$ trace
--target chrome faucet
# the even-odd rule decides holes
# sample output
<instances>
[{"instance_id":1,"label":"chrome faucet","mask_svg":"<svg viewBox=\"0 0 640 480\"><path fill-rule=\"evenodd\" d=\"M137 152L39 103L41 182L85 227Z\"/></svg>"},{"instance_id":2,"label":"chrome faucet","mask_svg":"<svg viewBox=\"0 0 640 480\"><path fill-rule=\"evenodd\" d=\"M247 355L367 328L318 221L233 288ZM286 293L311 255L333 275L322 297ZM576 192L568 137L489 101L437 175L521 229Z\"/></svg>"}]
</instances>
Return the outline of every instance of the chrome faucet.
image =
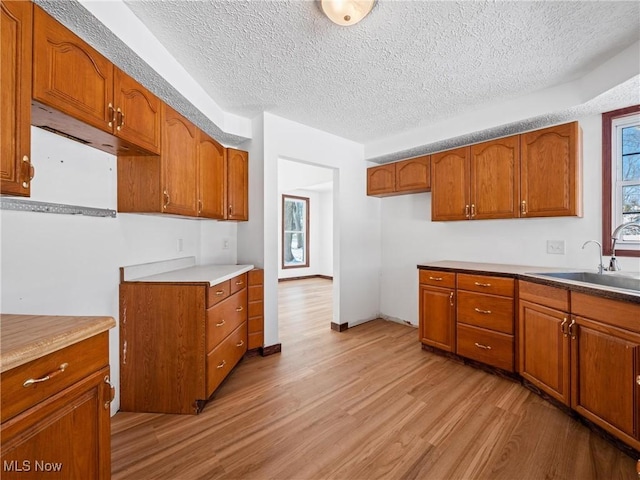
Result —
<instances>
[{"instance_id":1,"label":"chrome faucet","mask_svg":"<svg viewBox=\"0 0 640 480\"><path fill-rule=\"evenodd\" d=\"M600 262L598 266L598 273L603 275L603 271L605 270L603 263L602 254L602 246L600 242L593 240L588 240L582 245L582 249L584 249L587 244L592 243L598 245L599 249Z\"/></svg>"},{"instance_id":2,"label":"chrome faucet","mask_svg":"<svg viewBox=\"0 0 640 480\"><path fill-rule=\"evenodd\" d=\"M619 265L615 256L616 243L620 238L622 232L628 228L635 229L640 235L640 218L632 222L621 224L615 228L611 235L612 243L612 254L609 265L609 271L619 271L620 269Z\"/></svg>"}]
</instances>

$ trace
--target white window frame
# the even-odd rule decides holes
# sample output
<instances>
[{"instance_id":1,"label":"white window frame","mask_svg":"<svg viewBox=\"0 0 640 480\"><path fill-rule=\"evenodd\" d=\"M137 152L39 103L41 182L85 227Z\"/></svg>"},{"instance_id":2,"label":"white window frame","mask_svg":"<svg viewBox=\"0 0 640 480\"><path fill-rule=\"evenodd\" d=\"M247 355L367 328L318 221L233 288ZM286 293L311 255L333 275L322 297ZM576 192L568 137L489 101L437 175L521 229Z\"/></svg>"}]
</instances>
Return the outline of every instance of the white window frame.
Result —
<instances>
[{"instance_id":1,"label":"white window frame","mask_svg":"<svg viewBox=\"0 0 640 480\"><path fill-rule=\"evenodd\" d=\"M612 209L611 216L611 232L623 222L622 205L622 188L625 186L638 185L640 181L636 180L622 181L622 129L634 125L640 125L640 113L612 119L611 124L611 172L616 174L611 176L611 190L612 194L611 205ZM633 235L624 231L620 238L616 243L616 249L632 250L636 250L640 251L640 235Z\"/></svg>"}]
</instances>

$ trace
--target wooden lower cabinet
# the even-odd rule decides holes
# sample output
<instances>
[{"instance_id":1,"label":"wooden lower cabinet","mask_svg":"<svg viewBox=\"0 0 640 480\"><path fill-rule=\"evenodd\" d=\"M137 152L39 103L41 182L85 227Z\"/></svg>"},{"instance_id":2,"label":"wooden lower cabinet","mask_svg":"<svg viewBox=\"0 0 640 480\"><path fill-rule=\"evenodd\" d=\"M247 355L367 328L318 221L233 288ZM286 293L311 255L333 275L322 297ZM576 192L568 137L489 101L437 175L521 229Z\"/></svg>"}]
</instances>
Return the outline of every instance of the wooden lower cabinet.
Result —
<instances>
[{"instance_id":1,"label":"wooden lower cabinet","mask_svg":"<svg viewBox=\"0 0 640 480\"><path fill-rule=\"evenodd\" d=\"M419 275L420 279L419 294L419 332L420 340L423 344L432 346L450 352L455 352L455 330L456 326L455 315L455 274L447 272L420 270Z\"/></svg>"},{"instance_id":2,"label":"wooden lower cabinet","mask_svg":"<svg viewBox=\"0 0 640 480\"><path fill-rule=\"evenodd\" d=\"M570 406L570 339L568 334L569 320L569 291L558 288L520 281L519 286L519 363L518 370L522 377L567 406Z\"/></svg>"},{"instance_id":3,"label":"wooden lower cabinet","mask_svg":"<svg viewBox=\"0 0 640 480\"><path fill-rule=\"evenodd\" d=\"M121 406L122 411L192 414L199 413L207 400L242 357L247 349L247 273L213 286L203 283L166 283L124 282L120 284Z\"/></svg>"},{"instance_id":4,"label":"wooden lower cabinet","mask_svg":"<svg viewBox=\"0 0 640 480\"><path fill-rule=\"evenodd\" d=\"M2 479L93 479L108 480L110 476L110 408L113 392L109 379L108 352L108 333L106 332L2 373L2 400L8 399L7 408L3 408L0 432L2 447ZM26 387L22 385L27 378L39 379L50 376L48 381L36 382Z\"/></svg>"},{"instance_id":5,"label":"wooden lower cabinet","mask_svg":"<svg viewBox=\"0 0 640 480\"><path fill-rule=\"evenodd\" d=\"M256 268L248 272L248 350L254 350L264 348L264 270Z\"/></svg>"}]
</instances>

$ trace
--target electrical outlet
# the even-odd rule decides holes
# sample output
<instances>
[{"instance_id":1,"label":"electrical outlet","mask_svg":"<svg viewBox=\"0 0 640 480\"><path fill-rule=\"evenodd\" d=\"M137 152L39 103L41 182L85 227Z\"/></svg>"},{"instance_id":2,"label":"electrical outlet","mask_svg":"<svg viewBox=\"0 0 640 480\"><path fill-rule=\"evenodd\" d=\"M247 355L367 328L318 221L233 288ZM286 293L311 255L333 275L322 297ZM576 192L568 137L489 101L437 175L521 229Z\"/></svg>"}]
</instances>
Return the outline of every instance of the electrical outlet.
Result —
<instances>
[{"instance_id":1,"label":"electrical outlet","mask_svg":"<svg viewBox=\"0 0 640 480\"><path fill-rule=\"evenodd\" d=\"M564 255L565 253L565 241L563 240L547 240L547 253L550 254L555 254Z\"/></svg>"}]
</instances>

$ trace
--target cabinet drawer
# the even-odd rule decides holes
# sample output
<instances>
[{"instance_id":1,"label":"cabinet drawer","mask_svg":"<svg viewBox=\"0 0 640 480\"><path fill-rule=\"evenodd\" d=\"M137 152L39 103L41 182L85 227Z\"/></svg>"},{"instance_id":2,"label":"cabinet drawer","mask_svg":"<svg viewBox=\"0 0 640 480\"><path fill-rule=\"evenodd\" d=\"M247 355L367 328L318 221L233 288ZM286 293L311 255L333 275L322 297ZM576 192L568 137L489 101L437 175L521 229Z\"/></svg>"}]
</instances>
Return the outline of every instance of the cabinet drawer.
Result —
<instances>
[{"instance_id":1,"label":"cabinet drawer","mask_svg":"<svg viewBox=\"0 0 640 480\"><path fill-rule=\"evenodd\" d=\"M514 296L514 279L508 278L482 275L462 274L457 274L457 288L469 291L512 297Z\"/></svg>"},{"instance_id":2,"label":"cabinet drawer","mask_svg":"<svg viewBox=\"0 0 640 480\"><path fill-rule=\"evenodd\" d=\"M464 323L502 332L508 334L514 334L514 307L512 298L492 295L486 295L463 291L458 291L457 316L457 321Z\"/></svg>"},{"instance_id":3,"label":"cabinet drawer","mask_svg":"<svg viewBox=\"0 0 640 480\"><path fill-rule=\"evenodd\" d=\"M514 371L514 336L491 331L485 329L462 324L458 324L457 331L457 353L462 356L512 372Z\"/></svg>"},{"instance_id":4,"label":"cabinet drawer","mask_svg":"<svg viewBox=\"0 0 640 480\"><path fill-rule=\"evenodd\" d=\"M233 294L239 291L247 286L247 275L246 273L235 277L230 280L230 293Z\"/></svg>"},{"instance_id":5,"label":"cabinet drawer","mask_svg":"<svg viewBox=\"0 0 640 480\"><path fill-rule=\"evenodd\" d=\"M640 304L609 299L572 291L571 294L571 310L573 314L600 321L606 324L640 333Z\"/></svg>"},{"instance_id":6,"label":"cabinet drawer","mask_svg":"<svg viewBox=\"0 0 640 480\"><path fill-rule=\"evenodd\" d=\"M427 270L419 269L419 283L424 284L442 287L455 288L455 279L456 273L434 270Z\"/></svg>"},{"instance_id":7,"label":"cabinet drawer","mask_svg":"<svg viewBox=\"0 0 640 480\"><path fill-rule=\"evenodd\" d=\"M206 327L206 352L210 352L214 348L242 323L246 321L247 317L247 294L246 289L235 294L207 310Z\"/></svg>"},{"instance_id":8,"label":"cabinet drawer","mask_svg":"<svg viewBox=\"0 0 640 480\"><path fill-rule=\"evenodd\" d=\"M245 321L235 330L219 345L207 355L207 386L206 384L207 398L218 386L242 357L247 349L247 324Z\"/></svg>"},{"instance_id":9,"label":"cabinet drawer","mask_svg":"<svg viewBox=\"0 0 640 480\"><path fill-rule=\"evenodd\" d=\"M0 380L2 393L1 398L1 421L4 422L40 402L54 395L94 372L108 365L108 332L104 332L35 360L2 373ZM50 379L24 386L25 381L43 379L49 376Z\"/></svg>"},{"instance_id":10,"label":"cabinet drawer","mask_svg":"<svg viewBox=\"0 0 640 480\"><path fill-rule=\"evenodd\" d=\"M225 299L230 295L231 289L231 281L227 279L227 281L217 284L208 288L207 297L207 307L210 307L220 302Z\"/></svg>"}]
</instances>

